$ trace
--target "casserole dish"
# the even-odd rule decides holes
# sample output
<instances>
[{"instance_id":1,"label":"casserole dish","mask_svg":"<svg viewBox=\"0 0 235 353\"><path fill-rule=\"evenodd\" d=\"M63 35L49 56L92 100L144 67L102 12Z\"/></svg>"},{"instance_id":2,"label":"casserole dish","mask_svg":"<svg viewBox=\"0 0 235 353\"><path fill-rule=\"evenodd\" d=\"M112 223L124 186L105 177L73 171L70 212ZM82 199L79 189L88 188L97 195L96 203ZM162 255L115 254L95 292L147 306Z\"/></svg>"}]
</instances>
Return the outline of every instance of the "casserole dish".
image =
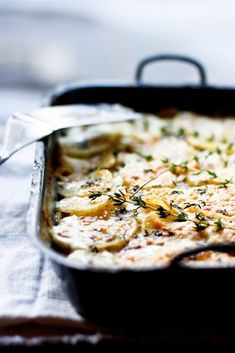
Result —
<instances>
[{"instance_id":1,"label":"casserole dish","mask_svg":"<svg viewBox=\"0 0 235 353\"><path fill-rule=\"evenodd\" d=\"M170 266L162 268L136 269L97 268L90 266L82 266L70 261L49 246L48 226L53 218L56 196L56 182L54 176L54 172L58 162L58 149L56 136L52 135L42 141L38 142L34 168L28 226L30 234L43 252L55 262L67 268L73 278L79 302L78 309L85 317L96 321L116 324L137 326L141 323L145 326L169 327L179 325L221 326L231 325L233 314L233 276L235 272L234 268L192 268L184 266L181 260L187 256L201 252L205 248L192 250L176 256ZM74 85L64 88L52 95L48 105L85 104L118 103L140 112L156 113L161 109L170 107L213 116L235 115L235 89L211 87L206 85L206 76L203 67L198 63L191 59L179 56L159 56L146 59L140 63L137 70L135 85L98 85L80 86ZM144 66L149 63L166 59L182 60L194 65L199 71L201 81L199 85L185 86L159 86L143 84L141 79ZM233 244L210 245L206 248L221 252L231 251L235 249Z\"/></svg>"}]
</instances>

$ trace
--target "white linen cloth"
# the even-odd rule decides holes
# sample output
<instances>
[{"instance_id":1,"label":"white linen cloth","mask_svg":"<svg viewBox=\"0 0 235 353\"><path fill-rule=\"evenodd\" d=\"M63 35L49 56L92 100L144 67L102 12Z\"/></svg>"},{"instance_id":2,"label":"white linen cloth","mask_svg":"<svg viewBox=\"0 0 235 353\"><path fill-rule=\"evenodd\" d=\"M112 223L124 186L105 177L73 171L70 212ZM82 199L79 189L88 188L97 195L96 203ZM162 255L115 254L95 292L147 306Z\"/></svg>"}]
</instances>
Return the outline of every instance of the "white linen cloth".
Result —
<instances>
[{"instance_id":1,"label":"white linen cloth","mask_svg":"<svg viewBox=\"0 0 235 353\"><path fill-rule=\"evenodd\" d=\"M77 312L67 274L65 269L61 269L46 259L34 245L27 234L26 229L26 223L30 191L31 177L34 153L34 146L30 146L20 151L4 164L0 168L0 282L0 326L31 322L50 324L57 324L76 325L80 327L88 326L86 322Z\"/></svg>"}]
</instances>

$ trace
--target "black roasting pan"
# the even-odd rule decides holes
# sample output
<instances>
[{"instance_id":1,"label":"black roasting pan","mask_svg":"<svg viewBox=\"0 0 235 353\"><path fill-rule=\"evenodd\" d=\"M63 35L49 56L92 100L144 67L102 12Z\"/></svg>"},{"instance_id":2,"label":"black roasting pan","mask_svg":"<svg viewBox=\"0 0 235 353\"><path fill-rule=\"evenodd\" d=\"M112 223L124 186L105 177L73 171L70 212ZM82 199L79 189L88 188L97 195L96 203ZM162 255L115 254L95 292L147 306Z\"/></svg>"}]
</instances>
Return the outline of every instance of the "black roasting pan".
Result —
<instances>
[{"instance_id":1,"label":"black roasting pan","mask_svg":"<svg viewBox=\"0 0 235 353\"><path fill-rule=\"evenodd\" d=\"M220 327L225 328L235 324L235 268L190 268L183 265L181 261L184 255L177 257L170 267L157 269L99 269L88 267L82 267L68 261L64 255L60 254L50 247L48 240L48 220L53 213L54 202L56 197L53 173L56 164L57 150L56 140L53 135L37 143L36 155L33 174L32 188L28 222L28 228L30 235L44 254L50 258L57 265L65 267L64 273L72 276L78 300L77 308L85 317L98 322L104 322L109 324L136 327L141 325L145 327L173 327L177 326L196 327ZM50 97L48 104L52 106L72 104L83 104L118 103L138 111L155 113L164 108L172 107L210 115L212 117L220 115L224 116L235 115L235 88L217 87L207 85L205 71L199 63L192 59L180 56L170 55L162 55L145 59L139 65L136 72L135 82L131 84L94 84L80 85L74 84L61 89ZM193 65L198 71L200 79L200 84L169 86L149 85L142 83L142 72L145 65L160 60L179 60ZM234 244L217 246L216 250L224 252L234 250Z\"/></svg>"}]
</instances>

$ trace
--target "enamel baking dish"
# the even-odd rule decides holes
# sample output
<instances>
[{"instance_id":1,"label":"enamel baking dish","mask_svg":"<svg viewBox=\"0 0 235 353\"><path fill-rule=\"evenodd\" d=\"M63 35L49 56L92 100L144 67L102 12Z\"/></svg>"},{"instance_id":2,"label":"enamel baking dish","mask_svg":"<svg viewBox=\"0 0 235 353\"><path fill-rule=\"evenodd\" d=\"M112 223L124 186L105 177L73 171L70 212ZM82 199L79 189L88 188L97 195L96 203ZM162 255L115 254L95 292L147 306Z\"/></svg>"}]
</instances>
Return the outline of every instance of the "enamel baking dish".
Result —
<instances>
[{"instance_id":1,"label":"enamel baking dish","mask_svg":"<svg viewBox=\"0 0 235 353\"><path fill-rule=\"evenodd\" d=\"M95 321L121 325L169 327L177 325L214 327L231 325L235 311L234 302L234 293L235 268L192 268L184 266L181 260L186 256L190 255L194 251L177 256L169 267L145 269L101 269L83 266L79 266L51 247L49 241L48 226L53 220L53 213L56 197L56 182L54 178L54 171L57 164L58 148L55 134L37 143L35 162L34 166L28 226L29 233L43 253L59 266L66 267L65 274L72 275L78 300L78 310L86 317ZM146 112L157 113L160 109L173 107L182 110L186 110L213 116L220 115L224 116L235 115L235 89L229 88L208 86L204 69L199 63L189 58L178 56L164 55L144 59L137 68L136 79L133 84L111 85L80 85L74 84L59 90L50 97L48 104L52 106L58 105L79 104L96 105L102 103L118 103L140 112ZM154 62L158 62L162 60L179 60L192 65L199 71L200 84L169 86L147 85L142 82L142 72L145 65ZM231 245L217 245L216 250L221 252L232 251L235 247ZM199 253L202 249L196 249L193 253Z\"/></svg>"}]
</instances>

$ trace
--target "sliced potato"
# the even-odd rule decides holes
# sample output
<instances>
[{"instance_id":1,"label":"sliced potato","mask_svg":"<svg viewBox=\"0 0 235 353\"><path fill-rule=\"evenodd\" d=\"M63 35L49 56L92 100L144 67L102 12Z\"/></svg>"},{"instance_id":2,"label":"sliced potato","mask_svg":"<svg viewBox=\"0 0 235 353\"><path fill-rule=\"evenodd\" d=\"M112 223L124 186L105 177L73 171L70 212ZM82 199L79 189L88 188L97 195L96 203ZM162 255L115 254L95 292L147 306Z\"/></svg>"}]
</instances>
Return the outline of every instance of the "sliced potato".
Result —
<instances>
[{"instance_id":1,"label":"sliced potato","mask_svg":"<svg viewBox=\"0 0 235 353\"><path fill-rule=\"evenodd\" d=\"M215 143L211 142L198 140L198 139L191 136L188 136L187 139L187 143L191 146L195 148L196 150L203 151L215 151L217 146L216 145Z\"/></svg>"},{"instance_id":2,"label":"sliced potato","mask_svg":"<svg viewBox=\"0 0 235 353\"><path fill-rule=\"evenodd\" d=\"M108 168L112 168L116 163L116 159L113 153L111 152L105 152L101 158L100 160L99 167L100 168L104 169Z\"/></svg>"},{"instance_id":3,"label":"sliced potato","mask_svg":"<svg viewBox=\"0 0 235 353\"><path fill-rule=\"evenodd\" d=\"M168 211L172 213L171 214L177 215L179 213L177 210L173 209L172 208L169 201L163 199L157 195L151 194L149 194L145 196L144 195L143 199L147 204L148 205L156 209L156 211L159 206Z\"/></svg>"},{"instance_id":4,"label":"sliced potato","mask_svg":"<svg viewBox=\"0 0 235 353\"><path fill-rule=\"evenodd\" d=\"M139 227L137 221L133 218L123 220L119 220L115 217L111 217L107 222L107 224L101 229L104 233L108 234L108 238L101 239L96 241L92 248L96 251L119 251L135 236L137 232Z\"/></svg>"},{"instance_id":5,"label":"sliced potato","mask_svg":"<svg viewBox=\"0 0 235 353\"><path fill-rule=\"evenodd\" d=\"M103 195L93 200L88 197L84 197L74 196L69 198L65 198L58 202L56 206L59 211L66 213L73 214L79 216L95 216L103 214L105 210L106 210L110 207L112 207L112 203L110 201L108 196L104 195Z\"/></svg>"},{"instance_id":6,"label":"sliced potato","mask_svg":"<svg viewBox=\"0 0 235 353\"><path fill-rule=\"evenodd\" d=\"M172 221L172 218L174 217L170 216L165 218L160 218L160 216L154 211L150 211L145 217L142 224L143 231L147 230L148 231L161 229L165 226L167 221Z\"/></svg>"},{"instance_id":7,"label":"sliced potato","mask_svg":"<svg viewBox=\"0 0 235 353\"><path fill-rule=\"evenodd\" d=\"M101 169L92 173L86 178L81 181L76 180L67 182L67 181L58 183L59 187L59 193L65 197L78 196L85 197L83 196L88 196L95 191L106 192L111 190L113 185L112 174L109 170L105 169Z\"/></svg>"},{"instance_id":8,"label":"sliced potato","mask_svg":"<svg viewBox=\"0 0 235 353\"><path fill-rule=\"evenodd\" d=\"M135 219L118 220L117 217L111 217L107 220L96 217L84 217L70 216L63 218L59 225L53 227L52 232L52 238L62 248L91 250L96 251L117 251L124 247L127 243L136 233L138 229L138 225Z\"/></svg>"},{"instance_id":9,"label":"sliced potato","mask_svg":"<svg viewBox=\"0 0 235 353\"><path fill-rule=\"evenodd\" d=\"M65 249L67 248L72 249L88 249L88 247L92 245L92 241L91 236L88 231L89 225L89 220L85 221L78 217L73 215L74 216L69 216L62 219L60 223L52 228L51 233L52 238L56 244Z\"/></svg>"},{"instance_id":10,"label":"sliced potato","mask_svg":"<svg viewBox=\"0 0 235 353\"><path fill-rule=\"evenodd\" d=\"M117 133L109 134L104 134L85 140L81 142L73 143L64 143L63 145L63 149L65 154L71 157L80 158L89 158L89 157L97 155L113 147L118 144L122 135L120 133L116 132Z\"/></svg>"},{"instance_id":11,"label":"sliced potato","mask_svg":"<svg viewBox=\"0 0 235 353\"><path fill-rule=\"evenodd\" d=\"M128 242L129 241L123 238L118 238L118 237L111 241L107 241L102 243L98 243L93 246L92 245L92 249L99 252L104 251L118 251L122 249Z\"/></svg>"},{"instance_id":12,"label":"sliced potato","mask_svg":"<svg viewBox=\"0 0 235 353\"><path fill-rule=\"evenodd\" d=\"M89 171L97 168L99 163L100 158L99 156L95 156L86 160L84 159L73 158L65 156L63 156L61 166L57 171L57 175L60 176L65 176L69 175L68 181L69 180L76 180L80 179L89 172Z\"/></svg>"}]
</instances>

